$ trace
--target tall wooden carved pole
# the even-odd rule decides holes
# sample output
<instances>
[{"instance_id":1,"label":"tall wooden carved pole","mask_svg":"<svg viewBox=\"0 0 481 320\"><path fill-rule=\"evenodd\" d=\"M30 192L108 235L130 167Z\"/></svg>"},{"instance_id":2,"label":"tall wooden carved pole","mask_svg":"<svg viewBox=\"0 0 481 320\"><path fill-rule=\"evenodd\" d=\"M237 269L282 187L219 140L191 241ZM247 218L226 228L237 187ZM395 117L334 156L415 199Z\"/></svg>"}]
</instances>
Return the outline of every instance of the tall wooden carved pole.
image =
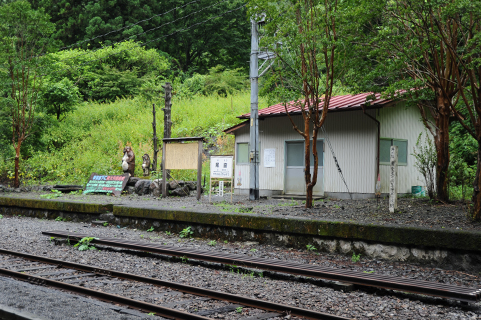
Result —
<instances>
[{"instance_id":1,"label":"tall wooden carved pole","mask_svg":"<svg viewBox=\"0 0 481 320\"><path fill-rule=\"evenodd\" d=\"M152 124L153 128L153 141L154 149L152 165L152 169L153 171L157 171L157 167L158 151L158 142L156 132L156 115L155 104L153 104L153 120Z\"/></svg>"},{"instance_id":2,"label":"tall wooden carved pole","mask_svg":"<svg viewBox=\"0 0 481 320\"><path fill-rule=\"evenodd\" d=\"M167 138L171 138L171 127L172 123L171 118L171 108L172 88L171 83L167 82L163 87L165 91L165 107L162 109L164 113L164 139ZM170 177L170 172L166 170L166 177L164 177L165 181Z\"/></svg>"}]
</instances>

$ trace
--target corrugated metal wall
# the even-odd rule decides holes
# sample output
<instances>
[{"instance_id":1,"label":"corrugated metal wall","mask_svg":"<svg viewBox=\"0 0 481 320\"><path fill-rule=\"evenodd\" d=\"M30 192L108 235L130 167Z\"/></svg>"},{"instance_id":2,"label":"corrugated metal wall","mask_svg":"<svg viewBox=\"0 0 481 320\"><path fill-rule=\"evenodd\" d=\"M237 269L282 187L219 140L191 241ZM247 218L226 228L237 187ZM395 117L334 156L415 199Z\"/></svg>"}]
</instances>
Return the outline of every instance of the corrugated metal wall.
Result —
<instances>
[{"instance_id":1,"label":"corrugated metal wall","mask_svg":"<svg viewBox=\"0 0 481 320\"><path fill-rule=\"evenodd\" d=\"M411 186L421 185L425 185L424 179L414 166L415 159L412 155L417 140L420 133L425 131L425 127L421 120L419 110L415 107L407 107L404 105L400 104L395 107L385 108L378 110L376 118L381 122L381 138L391 138L404 139L408 140L408 157L407 166L398 165L398 193L411 193ZM389 165L380 165L382 192L389 193Z\"/></svg>"},{"instance_id":2,"label":"corrugated metal wall","mask_svg":"<svg viewBox=\"0 0 481 320\"><path fill-rule=\"evenodd\" d=\"M328 135L349 188L352 193L373 193L375 182L375 164L377 128L375 122L360 111L329 113L325 124ZM279 191L284 191L285 149L285 141L304 140L301 136L293 130L292 125L287 117L273 117L259 121L261 153L260 164L260 189ZM330 150L325 142L324 147L324 191L331 192L347 192L346 188L339 175ZM249 189L249 165L237 165L235 170L236 178L235 187L241 189ZM275 149L275 168L265 168L263 161L265 148ZM235 132L237 142L249 142L249 127L245 126ZM302 129L302 116L294 116L295 123ZM321 131L317 138L326 139ZM239 177L241 182L239 186Z\"/></svg>"},{"instance_id":3,"label":"corrugated metal wall","mask_svg":"<svg viewBox=\"0 0 481 320\"><path fill-rule=\"evenodd\" d=\"M375 188L377 132L377 126L376 122L365 115L360 111L355 111L341 112L328 114L326 122L327 133L331 141L331 143L349 189L350 193L373 193ZM346 188L337 170L334 160L330 151L326 144L325 165L325 191L332 192L347 192ZM374 111L367 111L372 115L374 115Z\"/></svg>"}]
</instances>

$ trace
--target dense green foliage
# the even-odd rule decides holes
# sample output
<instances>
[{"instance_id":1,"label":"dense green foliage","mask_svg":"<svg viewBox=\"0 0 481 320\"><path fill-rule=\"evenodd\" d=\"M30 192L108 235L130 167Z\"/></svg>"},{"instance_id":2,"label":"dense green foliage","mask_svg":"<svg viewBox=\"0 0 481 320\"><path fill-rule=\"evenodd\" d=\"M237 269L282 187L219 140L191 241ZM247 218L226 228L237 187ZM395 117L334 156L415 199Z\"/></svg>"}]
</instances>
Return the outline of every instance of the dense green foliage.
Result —
<instances>
[{"instance_id":1,"label":"dense green foliage","mask_svg":"<svg viewBox=\"0 0 481 320\"><path fill-rule=\"evenodd\" d=\"M75 49L57 52L46 57L51 64L45 71L45 77L49 79L51 83L60 83L65 78L77 86L83 100L112 101L119 97L124 97L137 95L143 86L159 82L167 77L167 72L170 66L166 58L153 49L147 49L132 41L128 41L97 50L91 50Z\"/></svg>"},{"instance_id":2,"label":"dense green foliage","mask_svg":"<svg viewBox=\"0 0 481 320\"><path fill-rule=\"evenodd\" d=\"M141 156L145 153L152 155L152 105L141 98L119 99L111 103L84 102L63 121L52 126L44 131L40 141L45 148L33 154L20 169L24 183L30 182L49 181L61 183L84 183L90 174L94 172L105 174L122 174L121 161L123 148L127 145L131 145L138 159L136 170L137 175L140 175ZM206 157L209 153L207 149L213 152L233 152L232 136L226 136L222 130L239 122L236 116L248 112L250 95L246 93L225 97L215 96L198 96L193 99L179 99L174 97L172 109L172 118L173 122L172 137L203 136L207 138L206 147ZM163 130L162 113L157 113L157 131L161 140ZM176 172L173 177L194 179L194 172Z\"/></svg>"},{"instance_id":3,"label":"dense green foliage","mask_svg":"<svg viewBox=\"0 0 481 320\"><path fill-rule=\"evenodd\" d=\"M55 27L49 20L49 16L42 10L32 10L30 4L26 1L17 1L0 7L0 107L2 115L8 115L12 146L14 150L14 186L19 188L19 167L22 145L27 138L31 135L37 123L36 112L41 79L39 71L46 60L40 55L50 49L49 37Z\"/></svg>"},{"instance_id":4,"label":"dense green foliage","mask_svg":"<svg viewBox=\"0 0 481 320\"><path fill-rule=\"evenodd\" d=\"M242 7L244 0L219 1L215 0L173 0L161 1L145 0L81 1L77 2L62 0L30 0L35 8L44 8L57 26L55 38L67 46L79 47L85 49L97 48L126 40L132 40L145 43L148 48L154 48L169 55L170 59L184 72L196 71L204 73L210 68L220 64L234 68L243 67L249 52L249 22L246 18L246 10Z\"/></svg>"}]
</instances>

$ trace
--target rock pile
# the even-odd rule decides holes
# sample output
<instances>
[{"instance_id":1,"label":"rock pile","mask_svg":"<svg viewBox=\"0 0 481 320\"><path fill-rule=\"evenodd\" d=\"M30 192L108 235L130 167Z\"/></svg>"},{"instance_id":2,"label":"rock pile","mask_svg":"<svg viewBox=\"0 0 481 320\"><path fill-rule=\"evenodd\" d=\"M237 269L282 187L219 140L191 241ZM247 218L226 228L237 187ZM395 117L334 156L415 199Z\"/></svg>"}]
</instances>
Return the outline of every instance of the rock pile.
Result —
<instances>
[{"instance_id":1,"label":"rock pile","mask_svg":"<svg viewBox=\"0 0 481 320\"><path fill-rule=\"evenodd\" d=\"M163 182L164 183L163 179L148 180L144 180L139 178L131 177L127 185L127 192L131 194L134 193L141 196L150 194L155 197L159 197L162 193ZM167 190L171 196L184 197L190 195L190 192L197 189L196 182L190 181L172 181L167 183Z\"/></svg>"}]
</instances>

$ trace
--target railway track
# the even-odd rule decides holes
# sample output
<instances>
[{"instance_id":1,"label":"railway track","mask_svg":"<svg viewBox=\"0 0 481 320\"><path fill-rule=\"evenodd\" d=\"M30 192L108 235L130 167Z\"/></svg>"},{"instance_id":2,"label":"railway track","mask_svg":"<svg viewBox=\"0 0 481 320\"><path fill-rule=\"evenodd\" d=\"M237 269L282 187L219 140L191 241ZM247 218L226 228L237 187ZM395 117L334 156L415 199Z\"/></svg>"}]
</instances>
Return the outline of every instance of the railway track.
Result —
<instances>
[{"instance_id":1,"label":"railway track","mask_svg":"<svg viewBox=\"0 0 481 320\"><path fill-rule=\"evenodd\" d=\"M297 318L342 320L346 318L296 307L278 304L258 299L190 286L177 283L81 264L74 263L2 249L0 249L0 274L36 284L48 286L92 297L115 304L120 304L149 313L168 318L179 319L211 319L207 316L222 314L224 319L243 319L238 310L249 307L251 319L265 319L282 317L288 314ZM142 295L142 291L149 291L147 295Z\"/></svg>"},{"instance_id":2,"label":"railway track","mask_svg":"<svg viewBox=\"0 0 481 320\"><path fill-rule=\"evenodd\" d=\"M91 242L97 244L136 250L205 261L248 267L266 270L344 282L364 286L368 286L434 296L466 302L477 302L481 296L481 289L421 280L381 275L369 274L348 270L344 270L311 265L249 257L243 255L229 254L184 248L141 242L108 238L96 238ZM91 236L83 234L73 234L63 231L45 231L41 233L50 237L66 238L76 240Z\"/></svg>"}]
</instances>

